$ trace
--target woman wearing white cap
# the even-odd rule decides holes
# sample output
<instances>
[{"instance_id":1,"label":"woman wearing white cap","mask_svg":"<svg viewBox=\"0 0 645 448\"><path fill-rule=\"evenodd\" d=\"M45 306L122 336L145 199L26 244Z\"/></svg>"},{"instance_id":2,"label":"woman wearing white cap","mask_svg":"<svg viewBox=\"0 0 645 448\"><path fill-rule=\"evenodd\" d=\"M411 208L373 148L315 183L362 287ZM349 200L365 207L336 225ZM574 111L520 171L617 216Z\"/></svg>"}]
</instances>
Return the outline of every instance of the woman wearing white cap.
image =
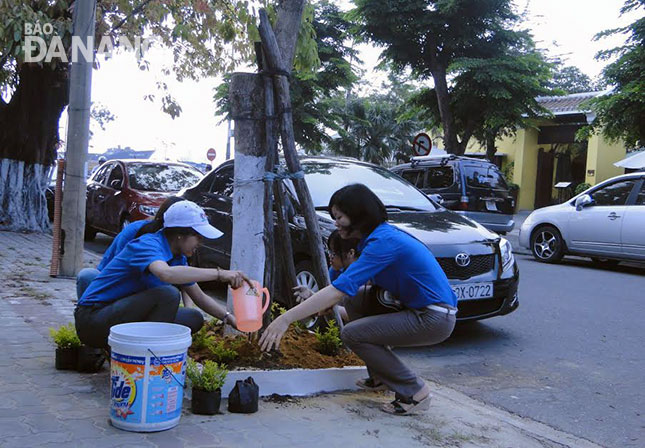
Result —
<instances>
[{"instance_id":1,"label":"woman wearing white cap","mask_svg":"<svg viewBox=\"0 0 645 448\"><path fill-rule=\"evenodd\" d=\"M217 229L210 225L204 211L191 201L181 201L172 205L165 213L163 228L157 232L145 234L131 241L101 272L91 283L79 300L75 312L75 320L77 332L82 342L93 347L106 347L110 327L119 323L146 321L173 322L189 326L194 333L203 325L203 317L197 309L179 308L180 294L179 289L185 291L201 309L234 325L234 319L223 306L203 292L196 282L201 281L218 281L230 284L235 289L245 281L251 282L242 272L189 267L186 258L191 256L203 238L215 239L223 234Z\"/></svg>"}]
</instances>

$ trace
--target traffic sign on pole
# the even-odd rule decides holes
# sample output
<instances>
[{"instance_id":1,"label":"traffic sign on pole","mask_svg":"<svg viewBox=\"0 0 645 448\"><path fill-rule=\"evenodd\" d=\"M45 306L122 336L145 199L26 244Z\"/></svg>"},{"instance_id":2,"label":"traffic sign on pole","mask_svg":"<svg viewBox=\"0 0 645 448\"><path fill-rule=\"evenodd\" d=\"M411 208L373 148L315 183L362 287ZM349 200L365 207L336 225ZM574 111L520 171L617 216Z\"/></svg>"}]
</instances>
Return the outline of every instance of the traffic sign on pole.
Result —
<instances>
[{"instance_id":1,"label":"traffic sign on pole","mask_svg":"<svg viewBox=\"0 0 645 448\"><path fill-rule=\"evenodd\" d=\"M214 148L210 148L207 152L207 158L209 161L213 161L216 157L216 152Z\"/></svg>"},{"instance_id":2,"label":"traffic sign on pole","mask_svg":"<svg viewBox=\"0 0 645 448\"><path fill-rule=\"evenodd\" d=\"M412 148L413 146L413 152L418 156L425 156L429 155L432 147L432 143L430 138L428 134L424 133L420 133L414 137Z\"/></svg>"}]
</instances>

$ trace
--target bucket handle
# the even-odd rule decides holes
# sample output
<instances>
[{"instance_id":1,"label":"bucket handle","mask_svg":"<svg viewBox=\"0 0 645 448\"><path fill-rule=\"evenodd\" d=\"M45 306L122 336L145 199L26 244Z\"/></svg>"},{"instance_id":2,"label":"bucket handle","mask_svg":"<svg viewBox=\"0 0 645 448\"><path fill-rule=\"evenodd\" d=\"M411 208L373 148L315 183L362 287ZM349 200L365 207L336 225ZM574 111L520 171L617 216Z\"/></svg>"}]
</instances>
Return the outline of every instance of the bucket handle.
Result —
<instances>
[{"instance_id":1,"label":"bucket handle","mask_svg":"<svg viewBox=\"0 0 645 448\"><path fill-rule=\"evenodd\" d=\"M168 371L176 382L183 388L185 388L185 385L180 382L175 376L171 369L170 369L156 356L152 350L148 348L148 350L152 355L164 368L164 369Z\"/></svg>"}]
</instances>

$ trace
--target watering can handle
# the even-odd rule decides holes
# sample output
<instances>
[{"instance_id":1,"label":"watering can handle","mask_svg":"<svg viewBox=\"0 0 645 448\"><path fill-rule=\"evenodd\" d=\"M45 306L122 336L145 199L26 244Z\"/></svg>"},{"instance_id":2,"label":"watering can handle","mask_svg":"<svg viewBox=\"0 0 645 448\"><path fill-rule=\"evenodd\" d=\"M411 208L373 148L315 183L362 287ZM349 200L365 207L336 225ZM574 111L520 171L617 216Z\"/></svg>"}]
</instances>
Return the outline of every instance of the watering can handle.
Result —
<instances>
[{"instance_id":1,"label":"watering can handle","mask_svg":"<svg viewBox=\"0 0 645 448\"><path fill-rule=\"evenodd\" d=\"M263 298L264 296L264 292L266 295L266 301L263 306L262 311L262 315L266 311L269 305L270 301L270 294L268 288L264 287L261 291L263 294Z\"/></svg>"}]
</instances>

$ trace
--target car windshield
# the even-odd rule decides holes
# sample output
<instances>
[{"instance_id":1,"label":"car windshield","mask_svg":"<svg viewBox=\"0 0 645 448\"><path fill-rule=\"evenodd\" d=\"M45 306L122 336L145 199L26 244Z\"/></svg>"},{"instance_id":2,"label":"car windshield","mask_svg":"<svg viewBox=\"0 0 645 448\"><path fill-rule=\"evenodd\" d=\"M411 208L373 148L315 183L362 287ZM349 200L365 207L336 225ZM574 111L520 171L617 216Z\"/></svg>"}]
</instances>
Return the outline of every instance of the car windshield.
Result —
<instances>
[{"instance_id":1,"label":"car windshield","mask_svg":"<svg viewBox=\"0 0 645 448\"><path fill-rule=\"evenodd\" d=\"M468 186L479 188L506 189L508 188L500 172L494 166L476 165L465 165L464 170Z\"/></svg>"},{"instance_id":2,"label":"car windshield","mask_svg":"<svg viewBox=\"0 0 645 448\"><path fill-rule=\"evenodd\" d=\"M421 192L395 174L385 169L379 167L359 164L348 161L336 160L315 161L309 160L302 163L306 181L316 208L326 208L333 193L344 186L355 183L361 183L367 186L379 197L386 207L394 207L406 210L435 211L436 209L430 200Z\"/></svg>"},{"instance_id":3,"label":"car windshield","mask_svg":"<svg viewBox=\"0 0 645 448\"><path fill-rule=\"evenodd\" d=\"M182 166L165 164L128 164L128 170L130 187L137 190L144 191L167 192L175 192L192 185L196 183L200 180L201 176L196 170L190 169Z\"/></svg>"}]
</instances>

